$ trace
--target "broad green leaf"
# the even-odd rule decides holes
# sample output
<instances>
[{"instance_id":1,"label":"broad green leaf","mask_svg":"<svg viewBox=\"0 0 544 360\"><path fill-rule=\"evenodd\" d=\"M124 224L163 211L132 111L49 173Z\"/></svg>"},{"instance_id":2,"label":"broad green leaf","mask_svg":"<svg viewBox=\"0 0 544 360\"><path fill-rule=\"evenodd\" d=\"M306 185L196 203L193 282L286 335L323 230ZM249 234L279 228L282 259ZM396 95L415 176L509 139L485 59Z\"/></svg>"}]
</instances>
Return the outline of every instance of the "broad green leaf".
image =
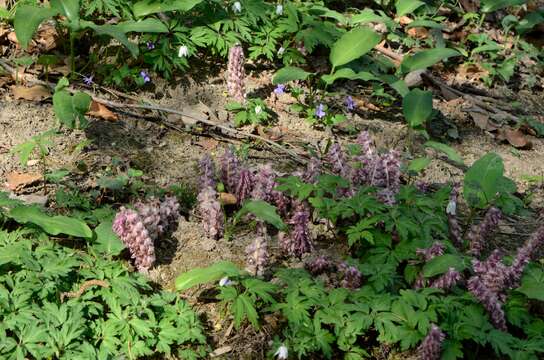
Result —
<instances>
[{"instance_id":1,"label":"broad green leaf","mask_svg":"<svg viewBox=\"0 0 544 360\"><path fill-rule=\"evenodd\" d=\"M167 26L163 22L158 19L152 18L142 20L138 21L129 21L120 23L116 25L123 33L135 32L148 33L166 33L169 31Z\"/></svg>"},{"instance_id":2,"label":"broad green leaf","mask_svg":"<svg viewBox=\"0 0 544 360\"><path fill-rule=\"evenodd\" d=\"M384 15L377 15L371 8L366 8L358 14L354 15L351 19L351 23L354 25L358 24L375 23L383 23L392 28L395 22L388 17Z\"/></svg>"},{"instance_id":3,"label":"broad green leaf","mask_svg":"<svg viewBox=\"0 0 544 360\"><path fill-rule=\"evenodd\" d=\"M429 91L424 91L418 88L414 88L403 99L403 113L410 127L415 128L425 123L430 118L433 109L432 98L432 93Z\"/></svg>"},{"instance_id":4,"label":"broad green leaf","mask_svg":"<svg viewBox=\"0 0 544 360\"><path fill-rule=\"evenodd\" d=\"M535 266L531 266L526 270L524 275L521 280L521 286L517 290L525 295L531 299L535 299L540 301L544 301L544 271L540 268Z\"/></svg>"},{"instance_id":5,"label":"broad green leaf","mask_svg":"<svg viewBox=\"0 0 544 360\"><path fill-rule=\"evenodd\" d=\"M544 23L544 11L535 11L537 12L532 12L527 14L515 27L516 31L521 34L531 30L532 28L541 23Z\"/></svg>"},{"instance_id":6,"label":"broad green leaf","mask_svg":"<svg viewBox=\"0 0 544 360\"><path fill-rule=\"evenodd\" d=\"M443 25L431 20L415 20L406 26L406 29L417 27L421 27L437 29L443 29L444 27Z\"/></svg>"},{"instance_id":7,"label":"broad green leaf","mask_svg":"<svg viewBox=\"0 0 544 360\"><path fill-rule=\"evenodd\" d=\"M132 8L135 17L143 17L148 15L157 13L161 12L176 11L189 11L195 6L202 2L204 0L186 0L164 1L147 0L143 0L135 3Z\"/></svg>"},{"instance_id":8,"label":"broad green leaf","mask_svg":"<svg viewBox=\"0 0 544 360\"><path fill-rule=\"evenodd\" d=\"M430 164L431 160L432 159L425 157L421 157L423 158L418 158L411 161L408 166L407 168L408 172L416 173L416 174L420 172L424 169Z\"/></svg>"},{"instance_id":9,"label":"broad green leaf","mask_svg":"<svg viewBox=\"0 0 544 360\"><path fill-rule=\"evenodd\" d=\"M503 8L513 6L526 4L527 0L482 0L481 4L480 11L487 13L502 9Z\"/></svg>"},{"instance_id":10,"label":"broad green leaf","mask_svg":"<svg viewBox=\"0 0 544 360\"><path fill-rule=\"evenodd\" d=\"M363 72L355 73L354 69L348 68L341 68L336 71L332 74L322 75L321 79L328 85L332 84L335 80L339 79L360 80L364 81L379 80L378 78L369 72Z\"/></svg>"},{"instance_id":11,"label":"broad green leaf","mask_svg":"<svg viewBox=\"0 0 544 360\"><path fill-rule=\"evenodd\" d=\"M92 29L99 35L106 35L113 38L118 41L128 49L133 57L136 57L139 53L139 49L137 45L129 41L121 25L97 25L92 22L88 21L81 21L81 26L84 28L88 28Z\"/></svg>"},{"instance_id":12,"label":"broad green leaf","mask_svg":"<svg viewBox=\"0 0 544 360\"><path fill-rule=\"evenodd\" d=\"M461 165L465 164L461 156L451 147L445 144L437 142L431 141L427 141L424 145L425 147L429 147L434 149L443 153L452 161Z\"/></svg>"},{"instance_id":13,"label":"broad green leaf","mask_svg":"<svg viewBox=\"0 0 544 360\"><path fill-rule=\"evenodd\" d=\"M238 276L241 272L232 262L226 261L220 261L206 268L196 268L182 274L176 278L175 284L177 291L183 291L197 285L216 281L226 276Z\"/></svg>"},{"instance_id":14,"label":"broad green leaf","mask_svg":"<svg viewBox=\"0 0 544 360\"><path fill-rule=\"evenodd\" d=\"M344 15L336 11L330 9L324 6L319 5L315 5L313 6L312 6L311 10L316 10L322 12L320 15L322 17L326 17L334 19L337 22L342 25L347 25L349 21L347 17Z\"/></svg>"},{"instance_id":15,"label":"broad green leaf","mask_svg":"<svg viewBox=\"0 0 544 360\"><path fill-rule=\"evenodd\" d=\"M114 256L120 254L125 247L124 245L117 235L113 232L112 227L112 221L108 220L101 223L96 227L94 231L96 236L93 246L94 249L101 253Z\"/></svg>"},{"instance_id":16,"label":"broad green leaf","mask_svg":"<svg viewBox=\"0 0 544 360\"><path fill-rule=\"evenodd\" d=\"M53 107L56 115L62 124L69 128L83 128L87 125L87 121L85 115L89 108L92 100L90 96L82 92L78 92L73 95L66 90L56 91L53 97Z\"/></svg>"},{"instance_id":17,"label":"broad green leaf","mask_svg":"<svg viewBox=\"0 0 544 360\"><path fill-rule=\"evenodd\" d=\"M474 163L465 174L463 194L465 199L470 206L483 208L487 206L491 200L495 198L499 189L500 180L503 176L504 170L503 162L500 156L494 153L488 153Z\"/></svg>"},{"instance_id":18,"label":"broad green leaf","mask_svg":"<svg viewBox=\"0 0 544 360\"><path fill-rule=\"evenodd\" d=\"M47 233L51 235L57 235L62 234L85 238L92 238L93 234L91 230L86 223L78 219L62 216L49 216L36 207L22 206L18 206L10 210L8 216L12 218L17 222L22 224L31 223L40 227Z\"/></svg>"},{"instance_id":19,"label":"broad green leaf","mask_svg":"<svg viewBox=\"0 0 544 360\"><path fill-rule=\"evenodd\" d=\"M56 10L50 8L25 5L18 5L16 11L14 21L14 26L17 39L22 48L27 48L30 41L41 23L45 20L54 16L58 13Z\"/></svg>"},{"instance_id":20,"label":"broad green leaf","mask_svg":"<svg viewBox=\"0 0 544 360\"><path fill-rule=\"evenodd\" d=\"M381 39L380 35L376 33L367 27L358 27L346 33L339 39L335 43L332 47L330 54L330 61L333 67L333 69L350 62L364 55L377 45Z\"/></svg>"},{"instance_id":21,"label":"broad green leaf","mask_svg":"<svg viewBox=\"0 0 544 360\"><path fill-rule=\"evenodd\" d=\"M65 16L70 22L75 24L79 23L80 0L51 0L51 8L55 10Z\"/></svg>"},{"instance_id":22,"label":"broad green leaf","mask_svg":"<svg viewBox=\"0 0 544 360\"><path fill-rule=\"evenodd\" d=\"M397 17L400 17L405 15L409 13L411 13L426 3L423 2L418 0L398 0L395 4L396 9Z\"/></svg>"},{"instance_id":23,"label":"broad green leaf","mask_svg":"<svg viewBox=\"0 0 544 360\"><path fill-rule=\"evenodd\" d=\"M272 81L273 85L280 84L285 84L291 81L298 80L306 80L312 73L304 71L304 70L297 67L287 66L277 71Z\"/></svg>"},{"instance_id":24,"label":"broad green leaf","mask_svg":"<svg viewBox=\"0 0 544 360\"><path fill-rule=\"evenodd\" d=\"M250 213L254 215L261 220L266 222L274 226L279 230L286 230L286 225L276 211L276 207L264 201L260 200L251 200L245 202L242 207L236 215L237 219L246 214Z\"/></svg>"},{"instance_id":25,"label":"broad green leaf","mask_svg":"<svg viewBox=\"0 0 544 360\"><path fill-rule=\"evenodd\" d=\"M401 69L402 73L407 73L416 70L420 69L424 69L450 57L457 56L461 54L456 50L448 48L433 48L435 49L424 50L417 53L411 56L406 56L401 64Z\"/></svg>"},{"instance_id":26,"label":"broad green leaf","mask_svg":"<svg viewBox=\"0 0 544 360\"><path fill-rule=\"evenodd\" d=\"M450 254L446 254L444 255L435 257L429 261L425 264L422 271L424 276L428 278L445 273L450 269L448 268L453 268L459 271L463 271L466 267L464 263L462 258L456 255Z\"/></svg>"}]
</instances>

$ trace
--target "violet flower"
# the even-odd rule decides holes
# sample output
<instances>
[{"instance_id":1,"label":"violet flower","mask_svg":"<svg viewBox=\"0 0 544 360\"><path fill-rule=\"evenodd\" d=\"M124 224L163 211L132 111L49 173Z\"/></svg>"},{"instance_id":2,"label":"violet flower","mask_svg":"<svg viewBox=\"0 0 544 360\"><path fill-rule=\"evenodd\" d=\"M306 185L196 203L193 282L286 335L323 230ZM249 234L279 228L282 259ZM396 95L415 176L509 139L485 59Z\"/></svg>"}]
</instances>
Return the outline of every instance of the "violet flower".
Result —
<instances>
[{"instance_id":1,"label":"violet flower","mask_svg":"<svg viewBox=\"0 0 544 360\"><path fill-rule=\"evenodd\" d=\"M278 94L283 94L285 89L285 85L283 84L278 84L274 90L274 93L280 95Z\"/></svg>"},{"instance_id":2,"label":"violet flower","mask_svg":"<svg viewBox=\"0 0 544 360\"><path fill-rule=\"evenodd\" d=\"M90 76L83 76L83 82L88 86L92 85L93 83L93 75L88 75Z\"/></svg>"},{"instance_id":3,"label":"violet flower","mask_svg":"<svg viewBox=\"0 0 544 360\"><path fill-rule=\"evenodd\" d=\"M324 110L324 106L321 102L316 109L315 112L315 116L319 119L321 119L325 117L326 116L326 112Z\"/></svg>"},{"instance_id":4,"label":"violet flower","mask_svg":"<svg viewBox=\"0 0 544 360\"><path fill-rule=\"evenodd\" d=\"M479 256L484 246L485 240L496 231L501 215L500 210L494 207L489 208L480 224L474 225L471 228L467 236L470 243L469 253L474 256Z\"/></svg>"},{"instance_id":5,"label":"violet flower","mask_svg":"<svg viewBox=\"0 0 544 360\"><path fill-rule=\"evenodd\" d=\"M345 100L345 104L348 111L351 111L355 109L355 104L352 97L348 95Z\"/></svg>"},{"instance_id":6,"label":"violet flower","mask_svg":"<svg viewBox=\"0 0 544 360\"><path fill-rule=\"evenodd\" d=\"M155 48L155 46L154 42L150 41L149 41L146 43L147 49L151 50Z\"/></svg>"},{"instance_id":7,"label":"violet flower","mask_svg":"<svg viewBox=\"0 0 544 360\"><path fill-rule=\"evenodd\" d=\"M238 102L243 103L245 102L246 95L245 90L245 75L244 64L245 60L242 47L239 45L235 45L230 48L228 61L227 76L227 87L229 95ZM238 2L234 4L239 4Z\"/></svg>"},{"instance_id":8,"label":"violet flower","mask_svg":"<svg viewBox=\"0 0 544 360\"><path fill-rule=\"evenodd\" d=\"M140 74L141 77L143 78L144 84L150 82L151 80L151 79L149 75L146 71L141 71Z\"/></svg>"},{"instance_id":9,"label":"violet flower","mask_svg":"<svg viewBox=\"0 0 544 360\"><path fill-rule=\"evenodd\" d=\"M437 325L431 324L430 330L418 349L418 354L421 360L439 360L441 355L442 349L442 344L445 338L445 335Z\"/></svg>"}]
</instances>

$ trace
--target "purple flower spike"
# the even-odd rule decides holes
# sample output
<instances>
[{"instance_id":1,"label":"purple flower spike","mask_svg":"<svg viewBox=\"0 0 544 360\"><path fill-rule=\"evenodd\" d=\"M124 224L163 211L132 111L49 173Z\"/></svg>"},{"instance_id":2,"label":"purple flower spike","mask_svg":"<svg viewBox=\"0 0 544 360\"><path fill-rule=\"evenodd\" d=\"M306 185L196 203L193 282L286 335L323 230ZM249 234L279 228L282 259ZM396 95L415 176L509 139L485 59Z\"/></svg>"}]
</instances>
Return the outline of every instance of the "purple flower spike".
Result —
<instances>
[{"instance_id":1,"label":"purple flower spike","mask_svg":"<svg viewBox=\"0 0 544 360\"><path fill-rule=\"evenodd\" d=\"M240 175L241 169L240 162L236 156L231 149L227 149L224 154L220 159L221 171L221 180L229 192L233 194L235 193L240 179Z\"/></svg>"},{"instance_id":2,"label":"purple flower spike","mask_svg":"<svg viewBox=\"0 0 544 360\"><path fill-rule=\"evenodd\" d=\"M340 282L341 286L348 289L357 289L361 287L362 283L362 275L360 271L354 266L350 266L344 262L338 266L338 271L340 272L342 279Z\"/></svg>"},{"instance_id":3,"label":"purple flower spike","mask_svg":"<svg viewBox=\"0 0 544 360\"><path fill-rule=\"evenodd\" d=\"M150 76L149 75L146 71L142 71L141 70L140 75L143 79L144 80L144 84L150 82L151 80Z\"/></svg>"},{"instance_id":4,"label":"purple flower spike","mask_svg":"<svg viewBox=\"0 0 544 360\"><path fill-rule=\"evenodd\" d=\"M216 188L215 171L215 165L209 155L204 155L199 162L201 176L200 179L200 185L201 189L209 187Z\"/></svg>"},{"instance_id":5,"label":"purple flower spike","mask_svg":"<svg viewBox=\"0 0 544 360\"><path fill-rule=\"evenodd\" d=\"M224 229L224 214L219 201L218 194L215 189L211 187L206 187L198 194L199 210L202 217L202 223L205 231L208 236L213 239L218 239L223 235Z\"/></svg>"},{"instance_id":6,"label":"purple flower spike","mask_svg":"<svg viewBox=\"0 0 544 360\"><path fill-rule=\"evenodd\" d=\"M245 85L245 75L244 64L245 60L243 50L240 45L236 45L231 48L230 49L229 53L227 75L227 86L229 95L234 99L240 103L244 103L246 98Z\"/></svg>"},{"instance_id":7,"label":"purple flower spike","mask_svg":"<svg viewBox=\"0 0 544 360\"><path fill-rule=\"evenodd\" d=\"M146 43L147 49L151 50L155 48L155 46L154 42L150 41L149 41Z\"/></svg>"},{"instance_id":8,"label":"purple flower spike","mask_svg":"<svg viewBox=\"0 0 544 360\"><path fill-rule=\"evenodd\" d=\"M448 290L452 288L458 283L461 281L461 274L453 268L449 268L449 270L444 274L435 280L431 283L430 287L443 289Z\"/></svg>"},{"instance_id":9,"label":"purple flower spike","mask_svg":"<svg viewBox=\"0 0 544 360\"><path fill-rule=\"evenodd\" d=\"M247 169L242 169L240 172L239 181L237 185L235 195L237 199L238 203L242 203L249 198L253 189L254 183L254 177L251 171Z\"/></svg>"},{"instance_id":10,"label":"purple flower spike","mask_svg":"<svg viewBox=\"0 0 544 360\"><path fill-rule=\"evenodd\" d=\"M93 83L93 75L88 75L90 76L83 76L83 82L88 86L92 85Z\"/></svg>"},{"instance_id":11,"label":"purple flower spike","mask_svg":"<svg viewBox=\"0 0 544 360\"><path fill-rule=\"evenodd\" d=\"M316 117L320 119L321 119L326 116L326 112L324 110L324 105L320 103L316 109L315 114Z\"/></svg>"},{"instance_id":12,"label":"purple flower spike","mask_svg":"<svg viewBox=\"0 0 544 360\"><path fill-rule=\"evenodd\" d=\"M285 89L285 85L283 84L278 84L274 90L274 93L280 95L278 94L283 94Z\"/></svg>"},{"instance_id":13,"label":"purple flower spike","mask_svg":"<svg viewBox=\"0 0 544 360\"><path fill-rule=\"evenodd\" d=\"M491 319L491 321L496 328L504 331L507 329L506 326L505 314L502 308L502 304L499 300L498 295L486 287L482 280L479 276L474 276L469 279L467 288L479 301L487 310Z\"/></svg>"},{"instance_id":14,"label":"purple flower spike","mask_svg":"<svg viewBox=\"0 0 544 360\"><path fill-rule=\"evenodd\" d=\"M314 275L319 275L333 269L334 268L334 264L326 257L322 255L306 263L305 267L308 271Z\"/></svg>"},{"instance_id":15,"label":"purple flower spike","mask_svg":"<svg viewBox=\"0 0 544 360\"><path fill-rule=\"evenodd\" d=\"M352 97L348 95L346 98L345 103L346 107L348 111L353 111L355 108L355 104Z\"/></svg>"},{"instance_id":16,"label":"purple flower spike","mask_svg":"<svg viewBox=\"0 0 544 360\"><path fill-rule=\"evenodd\" d=\"M289 234L280 233L279 239L280 241L280 245L285 253L291 256L294 256L299 258L305 253L311 252L313 249L313 245L309 228L309 224L311 216L308 204L301 202L295 202L293 213L288 222L292 227Z\"/></svg>"},{"instance_id":17,"label":"purple flower spike","mask_svg":"<svg viewBox=\"0 0 544 360\"><path fill-rule=\"evenodd\" d=\"M427 262L433 259L434 257L443 255L444 253L445 247L442 243L438 242L435 242L431 247L424 249L418 249L416 250L416 254L420 256Z\"/></svg>"},{"instance_id":18,"label":"purple flower spike","mask_svg":"<svg viewBox=\"0 0 544 360\"><path fill-rule=\"evenodd\" d=\"M430 330L418 349L418 353L421 360L439 360L442 350L442 343L445 339L445 335L437 325L431 324Z\"/></svg>"},{"instance_id":19,"label":"purple flower spike","mask_svg":"<svg viewBox=\"0 0 544 360\"><path fill-rule=\"evenodd\" d=\"M501 217L501 212L498 208L491 207L486 213L483 219L479 224L472 226L472 227L467 236L470 242L470 246L469 253L475 256L479 256L485 244L484 243L486 239L496 231L499 221Z\"/></svg>"}]
</instances>

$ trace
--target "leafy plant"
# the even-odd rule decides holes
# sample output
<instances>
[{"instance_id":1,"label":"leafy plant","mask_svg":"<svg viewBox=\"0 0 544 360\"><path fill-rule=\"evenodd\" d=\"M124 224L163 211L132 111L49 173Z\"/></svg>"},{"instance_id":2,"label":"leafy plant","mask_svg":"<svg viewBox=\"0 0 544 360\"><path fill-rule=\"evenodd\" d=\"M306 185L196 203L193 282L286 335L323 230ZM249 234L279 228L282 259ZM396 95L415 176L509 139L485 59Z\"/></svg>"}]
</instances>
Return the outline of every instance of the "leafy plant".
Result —
<instances>
[{"instance_id":1,"label":"leafy plant","mask_svg":"<svg viewBox=\"0 0 544 360\"><path fill-rule=\"evenodd\" d=\"M255 99L250 99L244 104L236 102L231 102L227 104L226 109L235 113L234 123L237 127L249 124L264 124L268 122L270 118L270 111L262 99L257 98Z\"/></svg>"}]
</instances>

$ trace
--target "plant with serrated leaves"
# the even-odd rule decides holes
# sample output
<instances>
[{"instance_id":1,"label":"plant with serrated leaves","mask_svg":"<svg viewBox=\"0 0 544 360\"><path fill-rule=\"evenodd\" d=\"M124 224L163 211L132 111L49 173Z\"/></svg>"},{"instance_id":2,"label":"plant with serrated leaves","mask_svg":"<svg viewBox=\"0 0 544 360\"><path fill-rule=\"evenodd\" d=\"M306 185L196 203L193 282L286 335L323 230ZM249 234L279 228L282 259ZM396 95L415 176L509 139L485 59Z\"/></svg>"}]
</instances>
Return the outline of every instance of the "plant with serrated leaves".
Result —
<instances>
[{"instance_id":1,"label":"plant with serrated leaves","mask_svg":"<svg viewBox=\"0 0 544 360\"><path fill-rule=\"evenodd\" d=\"M271 115L271 110L268 108L263 100L259 98L247 100L244 104L237 102L230 102L226 105L226 109L233 112L235 114L234 121L234 125L238 127L250 124L266 124L269 122Z\"/></svg>"}]
</instances>

